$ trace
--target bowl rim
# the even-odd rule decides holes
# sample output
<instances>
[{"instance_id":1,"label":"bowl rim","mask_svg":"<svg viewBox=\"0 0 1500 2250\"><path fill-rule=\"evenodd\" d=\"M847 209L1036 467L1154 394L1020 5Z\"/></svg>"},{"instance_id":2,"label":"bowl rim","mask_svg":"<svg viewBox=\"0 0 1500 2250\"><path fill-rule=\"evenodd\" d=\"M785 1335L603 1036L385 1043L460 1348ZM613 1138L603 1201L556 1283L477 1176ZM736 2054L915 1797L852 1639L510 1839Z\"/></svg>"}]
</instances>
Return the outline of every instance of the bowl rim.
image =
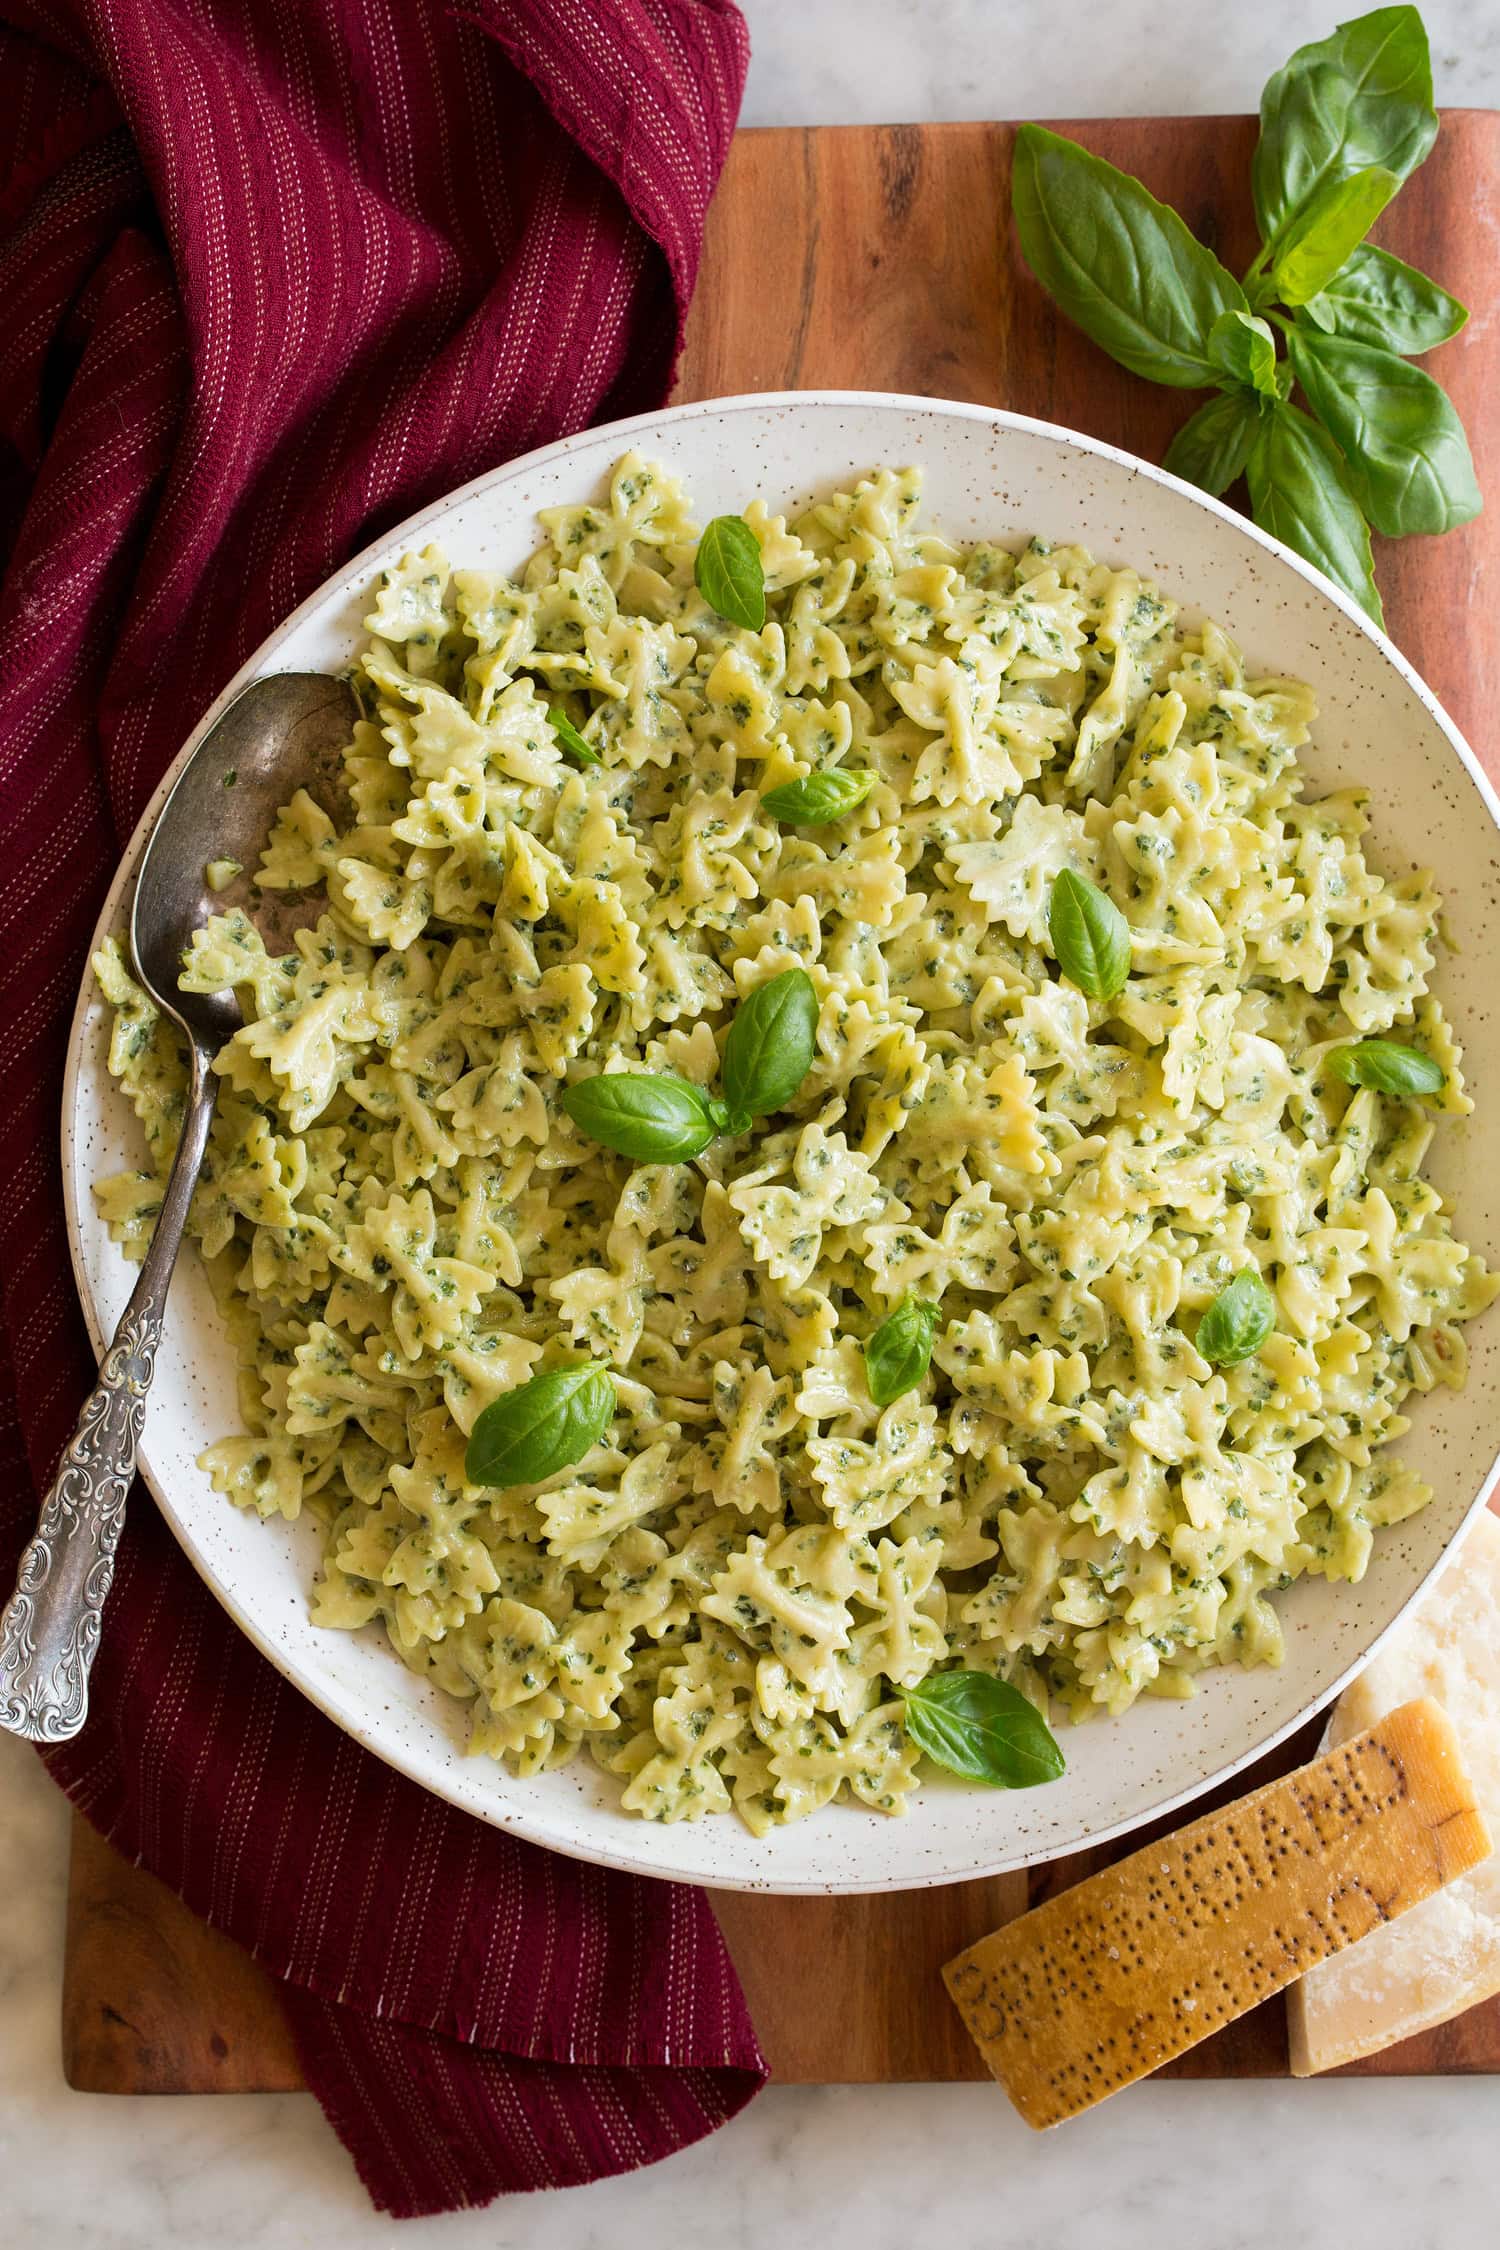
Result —
<instances>
[{"instance_id":1,"label":"bowl rim","mask_svg":"<svg viewBox=\"0 0 1500 2250\"><path fill-rule=\"evenodd\" d=\"M89 963L101 940L112 932L148 836L174 781L206 733L245 686L276 669L273 658L309 615L330 598L351 591L389 549L412 542L454 506L605 440L625 446L637 435L662 433L696 420L789 410L895 410L947 420L966 420L1064 445L1148 479L1185 499L1295 572L1318 596L1361 630L1424 708L1466 773L1500 835L1500 796L1456 723L1387 633L1320 570L1222 501L1128 450L1055 422L977 404L927 395L839 388L739 393L671 405L594 425L508 459L445 492L377 534L311 591L238 667L167 765L126 842L93 929L67 1034L60 1123L65 1221L73 1280L93 1350L101 1360L107 1343L87 1274L71 1151L84 1055L84 1028L94 1000ZM625 1872L714 1889L810 1896L873 1894L931 1888L1047 1864L1048 1856L1034 1849L1002 1852L957 1873L945 1868L889 1879L778 1878L776 1871L709 1875L665 1867L633 1842L653 1835L652 1826L620 1816L618 1846L561 1837L522 1811L477 1805L374 1738L369 1717L350 1709L330 1687L310 1685L243 1605L236 1590L210 1571L179 1530L174 1506L142 1445L138 1467L182 1552L235 1624L298 1692L365 1749L417 1785L473 1817L571 1858ZM1360 1655L1303 1707L1213 1771L1090 1833L1089 1849L1152 1825L1240 1775L1327 1707L1367 1665L1441 1572L1489 1497L1500 1467L1499 1447L1470 1504L1437 1558Z\"/></svg>"}]
</instances>

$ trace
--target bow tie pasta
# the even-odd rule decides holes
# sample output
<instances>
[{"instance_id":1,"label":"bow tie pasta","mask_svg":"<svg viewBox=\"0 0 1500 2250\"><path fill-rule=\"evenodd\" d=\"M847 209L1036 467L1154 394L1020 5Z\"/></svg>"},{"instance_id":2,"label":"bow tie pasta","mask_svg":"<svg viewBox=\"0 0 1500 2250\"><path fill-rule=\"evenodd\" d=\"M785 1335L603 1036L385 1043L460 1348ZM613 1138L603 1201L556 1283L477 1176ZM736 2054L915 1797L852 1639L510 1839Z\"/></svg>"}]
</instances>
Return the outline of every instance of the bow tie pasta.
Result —
<instances>
[{"instance_id":1,"label":"bow tie pasta","mask_svg":"<svg viewBox=\"0 0 1500 2250\"><path fill-rule=\"evenodd\" d=\"M1463 1382L1462 1324L1497 1293L1421 1173L1437 1121L1467 1111L1456 1047L1429 988L1439 905L1425 874L1386 879L1366 863L1359 792L1308 799L1296 761L1314 710L1297 682L1252 676L1217 626L1187 627L1156 589L1074 547L958 548L919 526L916 473L883 471L788 521L748 508L769 597L763 630L726 624L695 587L696 528L672 479L631 455L599 504L549 510L545 545L516 580L409 554L376 594L338 802L298 794L184 958L185 986L238 991L246 1023L219 1056L220 1102L192 1222L240 1359L243 1429L204 1456L216 1489L268 1516L312 1511L325 1533L315 1615L332 1628L382 1624L398 1656L467 1706L472 1744L526 1775L590 1749L634 1813L666 1821L734 1808L756 1833L839 1798L899 1812L916 1778L902 1696L936 1668L983 1670L1072 1716L1123 1712L1141 1693L1184 1695L1205 1666L1278 1660L1277 1591L1305 1572L1358 1580L1378 1534L1429 1496L1388 1453L1408 1393ZM716 1087L727 1025L748 993L794 967L816 988L815 1056L790 1105L682 1161L640 1165L586 1137L561 1104L579 1078L622 1069ZM614 1370L618 1412L592 1451L538 1485L498 1490L467 1481L465 1443L483 1409L533 1376L583 1356ZM155 1217L185 1083L178 1044L108 944L95 965L115 1017L111 1061L143 1125L150 1163L96 1190L117 1240L137 1254ZM1108 895L1130 926L1124 989L1093 999L1058 969L1048 905L1066 869ZM883 1410L872 1403L862 1346L909 1296L937 1307L927 1373ZM1442 1075L1426 1101L1346 1082L1329 1057L1384 1034L1416 1042ZM1199 1322L1233 1277L1269 1291L1265 1341L1229 1365L1199 1355ZM765 795L837 765L875 778L850 811L803 826L767 811ZM296 893L308 911L291 953L269 956L251 916L262 891Z\"/></svg>"}]
</instances>

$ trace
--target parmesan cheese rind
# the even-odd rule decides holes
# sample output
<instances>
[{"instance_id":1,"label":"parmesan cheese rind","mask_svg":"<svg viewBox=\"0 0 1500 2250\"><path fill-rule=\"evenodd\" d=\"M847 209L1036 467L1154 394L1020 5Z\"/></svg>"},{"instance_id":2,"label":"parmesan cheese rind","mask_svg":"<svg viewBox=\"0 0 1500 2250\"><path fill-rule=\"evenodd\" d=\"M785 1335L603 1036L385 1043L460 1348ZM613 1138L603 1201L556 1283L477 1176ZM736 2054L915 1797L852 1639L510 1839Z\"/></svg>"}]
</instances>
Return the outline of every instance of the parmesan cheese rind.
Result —
<instances>
[{"instance_id":1,"label":"parmesan cheese rind","mask_svg":"<svg viewBox=\"0 0 1500 2250\"><path fill-rule=\"evenodd\" d=\"M1291 2068L1297 2076L1312 2075L1364 2057L1447 2021L1500 1992L1500 1858L1498 1852L1405 1916L1305 1976L1288 1994ZM1441 1702L1456 1727L1481 1812L1500 1835L1500 1517L1487 1511L1479 1517L1418 1613L1394 1635L1336 1706L1330 1739L1339 1743L1414 1694Z\"/></svg>"},{"instance_id":2,"label":"parmesan cheese rind","mask_svg":"<svg viewBox=\"0 0 1500 2250\"><path fill-rule=\"evenodd\" d=\"M1485 1859L1492 1849L1452 1723L1436 1702L1419 1698L1295 1772L1110 1867L982 1940L944 1968L948 1988L987 2065L1027 2123L1038 2129L1060 2123L1159 2068L1320 1962L1367 1937Z\"/></svg>"}]
</instances>

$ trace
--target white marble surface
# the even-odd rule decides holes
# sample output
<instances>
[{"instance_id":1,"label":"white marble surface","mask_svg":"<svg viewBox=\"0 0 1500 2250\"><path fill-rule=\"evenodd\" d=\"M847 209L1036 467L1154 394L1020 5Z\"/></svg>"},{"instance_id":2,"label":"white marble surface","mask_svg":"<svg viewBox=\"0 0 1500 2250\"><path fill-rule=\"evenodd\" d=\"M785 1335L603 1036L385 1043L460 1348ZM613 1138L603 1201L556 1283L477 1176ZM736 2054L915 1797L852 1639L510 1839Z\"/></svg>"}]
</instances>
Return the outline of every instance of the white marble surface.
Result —
<instances>
[{"instance_id":1,"label":"white marble surface","mask_svg":"<svg viewBox=\"0 0 1500 2250\"><path fill-rule=\"evenodd\" d=\"M1262 84L1294 49L1364 11L1362 0L740 0L752 34L752 64L743 116L746 124L874 123L949 119L1201 114L1254 111ZM1500 0L1423 0L1440 103L1500 107Z\"/></svg>"},{"instance_id":2,"label":"white marble surface","mask_svg":"<svg viewBox=\"0 0 1500 2250\"><path fill-rule=\"evenodd\" d=\"M818 2241L890 2250L936 2241L953 2250L1144 2250L1182 2241L1207 2250L1467 2250L1493 2245L1500 2178L1500 2081L1141 2087L1048 2139L1033 2138L988 2088L772 2090L713 2142L649 2172L593 2188L402 2228L376 2217L312 2102L304 2096L114 2101L70 2095L60 2076L57 2033L67 1811L26 1748L0 1740L0 2250L237 2250L252 2244L343 2250L395 2241L524 2250L641 2250L710 2233L717 2250L799 2250ZM755 51L745 121L793 123L1228 111L1254 108L1262 81L1294 47L1358 8L1351 0L826 0L746 0ZM1500 107L1500 0L1427 0L1441 101Z\"/></svg>"},{"instance_id":3,"label":"white marble surface","mask_svg":"<svg viewBox=\"0 0 1500 2250\"><path fill-rule=\"evenodd\" d=\"M1144 2086L1051 2136L1033 2136L991 2088L771 2089L712 2141L648 2171L592 2187L403 2226L377 2217L311 2099L300 2095L188 2099L77 2097L64 2088L56 2053L66 1809L29 1750L0 1735L0 2171L0 2250L260 2250L360 2250L390 2242L462 2250L648 2250L665 2241L695 2247L706 2231L716 2250L805 2250L818 2243L872 2250L999 2250L1152 2250L1183 2242L1198 2250L1391 2250L1478 2250L1493 2243L1500 2118L1500 2081Z\"/></svg>"}]
</instances>

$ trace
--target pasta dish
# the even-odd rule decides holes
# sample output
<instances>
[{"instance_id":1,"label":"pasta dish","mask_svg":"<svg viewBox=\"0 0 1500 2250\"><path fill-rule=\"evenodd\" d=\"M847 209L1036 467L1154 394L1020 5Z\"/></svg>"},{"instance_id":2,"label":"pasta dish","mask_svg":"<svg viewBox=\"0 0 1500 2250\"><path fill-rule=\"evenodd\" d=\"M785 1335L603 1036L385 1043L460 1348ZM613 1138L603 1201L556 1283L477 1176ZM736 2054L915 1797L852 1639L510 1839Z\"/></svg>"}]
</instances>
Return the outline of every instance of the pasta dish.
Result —
<instances>
[{"instance_id":1,"label":"pasta dish","mask_svg":"<svg viewBox=\"0 0 1500 2250\"><path fill-rule=\"evenodd\" d=\"M185 989L236 989L246 1020L219 1057L220 1100L192 1224L239 1358L242 1427L203 1456L215 1488L239 1506L324 1527L314 1615L329 1628L383 1626L398 1657L467 1705L471 1746L528 1775L589 1748L634 1814L669 1821L733 1808L757 1833L847 1797L898 1813L917 1779L923 1683L983 1673L1054 1717L1121 1713L1141 1694L1184 1696L1203 1667L1278 1661L1277 1592L1306 1572L1358 1580L1377 1535L1430 1497L1388 1448L1409 1393L1463 1382L1462 1324L1497 1293L1421 1172L1438 1121L1468 1111L1454 1039L1429 988L1440 908L1426 874L1384 877L1366 862L1359 791L1309 798L1296 760L1315 716L1306 686L1250 676L1228 635L1076 546L956 547L920 525L918 474L884 469L789 521L752 503L719 561L730 592L711 604L705 539L668 474L629 455L600 503L547 511L544 546L516 580L408 554L375 595L339 801L292 798L250 875L216 862L222 896L184 958ZM95 962L113 1017L112 1064L144 1127L150 1160L95 1190L116 1240L138 1256L153 1224L183 1105L184 1054L111 943ZM293 953L268 954L252 915L264 890L309 902ZM732 622L742 563L764 589L764 623Z\"/></svg>"}]
</instances>

